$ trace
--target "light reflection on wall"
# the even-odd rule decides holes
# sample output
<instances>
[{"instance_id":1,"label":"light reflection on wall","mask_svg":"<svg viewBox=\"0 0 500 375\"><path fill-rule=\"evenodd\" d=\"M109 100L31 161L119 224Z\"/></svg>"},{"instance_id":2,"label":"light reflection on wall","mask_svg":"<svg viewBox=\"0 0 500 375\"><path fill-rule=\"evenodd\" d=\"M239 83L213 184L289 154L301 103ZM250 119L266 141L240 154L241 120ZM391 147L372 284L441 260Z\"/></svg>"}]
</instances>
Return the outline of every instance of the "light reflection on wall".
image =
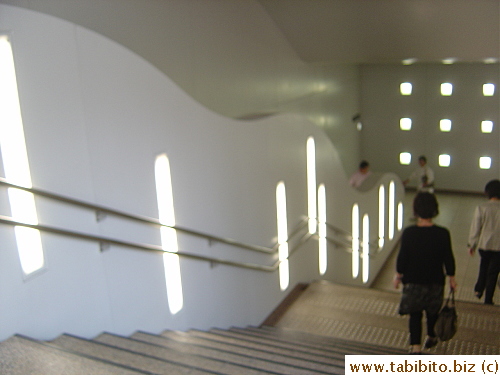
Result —
<instances>
[{"instance_id":1,"label":"light reflection on wall","mask_svg":"<svg viewBox=\"0 0 500 375\"><path fill-rule=\"evenodd\" d=\"M357 203L353 205L352 212L352 277L357 278L359 274L359 256L360 240L359 235L360 237L359 228L359 207Z\"/></svg>"},{"instance_id":2,"label":"light reflection on wall","mask_svg":"<svg viewBox=\"0 0 500 375\"><path fill-rule=\"evenodd\" d=\"M306 149L307 157L307 170L308 204L308 223L309 233L312 234L316 233L317 228L316 187L316 171L315 142L313 137L309 137L307 140L307 145Z\"/></svg>"},{"instance_id":3,"label":"light reflection on wall","mask_svg":"<svg viewBox=\"0 0 500 375\"><path fill-rule=\"evenodd\" d=\"M320 184L318 191L318 218L319 246L319 271L320 275L325 275L327 268L327 239L326 237L327 231L326 218L327 220L326 197L326 190L324 184Z\"/></svg>"},{"instance_id":4,"label":"light reflection on wall","mask_svg":"<svg viewBox=\"0 0 500 375\"><path fill-rule=\"evenodd\" d=\"M5 175L8 182L31 189L32 184L24 133L14 62L11 45L8 37L0 34L0 145ZM15 226L15 235L22 269L26 276L45 267L44 254L39 231L35 229L19 226ZM8 193L12 216L14 220L29 224L38 224L34 195L18 189L9 188Z\"/></svg>"},{"instance_id":5,"label":"light reflection on wall","mask_svg":"<svg viewBox=\"0 0 500 375\"><path fill-rule=\"evenodd\" d=\"M383 248L385 240L385 189L384 185L380 185L379 190L379 234L378 245L379 249Z\"/></svg>"},{"instance_id":6,"label":"light reflection on wall","mask_svg":"<svg viewBox=\"0 0 500 375\"><path fill-rule=\"evenodd\" d=\"M175 216L172 187L170 166L168 158L166 154L161 154L156 158L155 167L155 173L157 197L160 224L167 225L160 228L162 247L165 250L171 252L178 252L178 244L176 230L165 226L175 226ZM169 253L163 253L163 259L168 300L170 312L174 314L178 313L183 307L183 293L179 257L178 255Z\"/></svg>"},{"instance_id":7,"label":"light reflection on wall","mask_svg":"<svg viewBox=\"0 0 500 375\"><path fill-rule=\"evenodd\" d=\"M279 265L279 271L280 289L285 290L289 285L289 271L288 248L287 210L286 207L286 191L284 182L280 181L277 185L276 192L277 223L278 239L278 252L280 264Z\"/></svg>"},{"instance_id":8,"label":"light reflection on wall","mask_svg":"<svg viewBox=\"0 0 500 375\"><path fill-rule=\"evenodd\" d=\"M370 261L370 236L369 217L367 213L363 217L363 266L362 279L363 283L367 283L369 279L370 271L369 273Z\"/></svg>"},{"instance_id":9,"label":"light reflection on wall","mask_svg":"<svg viewBox=\"0 0 500 375\"><path fill-rule=\"evenodd\" d=\"M395 232L394 228L395 224L395 213L396 207L395 198L395 183L396 182L392 181L389 184L389 202L388 223L388 234L389 240L393 240Z\"/></svg>"}]
</instances>

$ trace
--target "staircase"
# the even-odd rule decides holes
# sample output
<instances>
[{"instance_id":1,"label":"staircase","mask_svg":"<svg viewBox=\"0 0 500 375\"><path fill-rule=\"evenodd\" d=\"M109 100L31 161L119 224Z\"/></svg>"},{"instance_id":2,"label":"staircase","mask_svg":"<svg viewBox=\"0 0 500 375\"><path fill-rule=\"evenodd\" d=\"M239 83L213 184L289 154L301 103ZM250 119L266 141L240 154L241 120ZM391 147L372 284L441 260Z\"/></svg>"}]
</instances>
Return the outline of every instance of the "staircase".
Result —
<instances>
[{"instance_id":1,"label":"staircase","mask_svg":"<svg viewBox=\"0 0 500 375\"><path fill-rule=\"evenodd\" d=\"M226 330L214 329L207 331L192 330L188 332L166 331L157 335L144 332L137 332L128 337L105 333L91 340L65 334L49 342L35 340L19 335L14 336L0 344L0 374L5 375L28 374L33 375L62 374L66 375L79 374L228 374L344 374L344 354L404 354L404 351L365 344L264 326L260 327L232 328Z\"/></svg>"},{"instance_id":2,"label":"staircase","mask_svg":"<svg viewBox=\"0 0 500 375\"><path fill-rule=\"evenodd\" d=\"M159 334L137 332L128 337L104 332L93 339L87 339L67 334L62 335L51 341L39 341L18 334L0 343L0 374L5 375L60 375L151 374L301 374L344 374L345 354L374 355L397 355L406 354L408 336L407 319L397 316L399 294L378 290L345 286L323 282L316 282L308 285L299 285L268 318L261 327L218 329L214 328L208 331L192 330L185 332L167 330ZM456 337L430 350L428 354L483 355L500 355L500 319L497 306L485 306L477 303L457 302L459 317L459 329Z\"/></svg>"}]
</instances>

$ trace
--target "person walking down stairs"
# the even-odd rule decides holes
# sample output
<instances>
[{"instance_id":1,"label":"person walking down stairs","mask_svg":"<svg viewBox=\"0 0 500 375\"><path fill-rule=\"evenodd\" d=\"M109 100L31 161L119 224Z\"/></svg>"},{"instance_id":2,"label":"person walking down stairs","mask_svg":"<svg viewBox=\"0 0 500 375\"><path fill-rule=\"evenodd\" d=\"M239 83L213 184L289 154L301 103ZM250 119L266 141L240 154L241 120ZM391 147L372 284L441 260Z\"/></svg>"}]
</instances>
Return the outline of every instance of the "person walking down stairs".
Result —
<instances>
[{"instance_id":1,"label":"person walking down stairs","mask_svg":"<svg viewBox=\"0 0 500 375\"><path fill-rule=\"evenodd\" d=\"M455 260L452 250L450 233L448 229L434 224L432 219L439 214L437 199L434 194L426 192L419 192L413 202L413 209L418 223L406 228L402 235L401 244L396 263L396 273L393 284L396 289L403 283L403 290L399 308L399 315L409 315L410 354L421 354L422 326L423 313L425 310L427 331L427 338L423 347L428 349L438 345L438 340L434 328L443 300L445 280L448 275L450 289L455 290L457 286L455 279Z\"/></svg>"},{"instance_id":2,"label":"person walking down stairs","mask_svg":"<svg viewBox=\"0 0 500 375\"><path fill-rule=\"evenodd\" d=\"M470 229L468 242L469 254L473 256L477 248L481 258L478 278L474 288L475 296L480 299L485 294L484 304L493 305L493 299L500 270L500 180L490 180L485 187L485 191L488 201L476 207Z\"/></svg>"}]
</instances>

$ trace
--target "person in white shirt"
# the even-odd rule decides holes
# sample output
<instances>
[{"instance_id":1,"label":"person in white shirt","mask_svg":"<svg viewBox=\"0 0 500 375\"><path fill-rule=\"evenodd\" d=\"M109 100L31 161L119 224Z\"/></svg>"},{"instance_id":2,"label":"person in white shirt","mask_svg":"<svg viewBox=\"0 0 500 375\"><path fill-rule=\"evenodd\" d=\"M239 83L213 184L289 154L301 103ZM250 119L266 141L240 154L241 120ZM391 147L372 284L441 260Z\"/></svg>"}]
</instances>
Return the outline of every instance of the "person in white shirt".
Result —
<instances>
[{"instance_id":1,"label":"person in white shirt","mask_svg":"<svg viewBox=\"0 0 500 375\"><path fill-rule=\"evenodd\" d=\"M425 192L434 193L434 173L432 169L427 165L427 161L426 157L422 155L418 158L419 167L402 183L406 186L411 180L417 180L417 192Z\"/></svg>"},{"instance_id":2,"label":"person in white shirt","mask_svg":"<svg viewBox=\"0 0 500 375\"><path fill-rule=\"evenodd\" d=\"M371 175L371 171L369 171L369 163L364 160L360 163L358 171L355 172L350 178L349 183L352 187L359 188L366 178L370 176Z\"/></svg>"},{"instance_id":3,"label":"person in white shirt","mask_svg":"<svg viewBox=\"0 0 500 375\"><path fill-rule=\"evenodd\" d=\"M491 305L493 304L493 298L500 269L500 180L495 179L488 182L485 187L485 192L488 198L488 201L476 207L470 229L468 242L469 254L473 256L477 248L481 258L478 278L474 288L474 291L477 298L481 299L484 292L485 296L484 303Z\"/></svg>"}]
</instances>

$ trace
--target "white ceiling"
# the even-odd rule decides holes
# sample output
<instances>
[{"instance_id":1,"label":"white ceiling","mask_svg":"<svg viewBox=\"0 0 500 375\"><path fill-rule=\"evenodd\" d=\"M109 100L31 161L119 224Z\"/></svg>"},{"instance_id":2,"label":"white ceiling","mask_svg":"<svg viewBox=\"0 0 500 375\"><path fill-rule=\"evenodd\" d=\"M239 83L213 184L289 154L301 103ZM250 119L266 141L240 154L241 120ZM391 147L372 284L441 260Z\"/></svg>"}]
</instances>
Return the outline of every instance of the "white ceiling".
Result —
<instances>
[{"instance_id":1,"label":"white ceiling","mask_svg":"<svg viewBox=\"0 0 500 375\"><path fill-rule=\"evenodd\" d=\"M500 59L500 0L258 0L283 33L296 52L305 62L318 63L342 62L349 63L372 63L399 62L404 59L415 58L423 62L438 62L444 59L453 58L463 62L475 62L490 58Z\"/></svg>"}]
</instances>

